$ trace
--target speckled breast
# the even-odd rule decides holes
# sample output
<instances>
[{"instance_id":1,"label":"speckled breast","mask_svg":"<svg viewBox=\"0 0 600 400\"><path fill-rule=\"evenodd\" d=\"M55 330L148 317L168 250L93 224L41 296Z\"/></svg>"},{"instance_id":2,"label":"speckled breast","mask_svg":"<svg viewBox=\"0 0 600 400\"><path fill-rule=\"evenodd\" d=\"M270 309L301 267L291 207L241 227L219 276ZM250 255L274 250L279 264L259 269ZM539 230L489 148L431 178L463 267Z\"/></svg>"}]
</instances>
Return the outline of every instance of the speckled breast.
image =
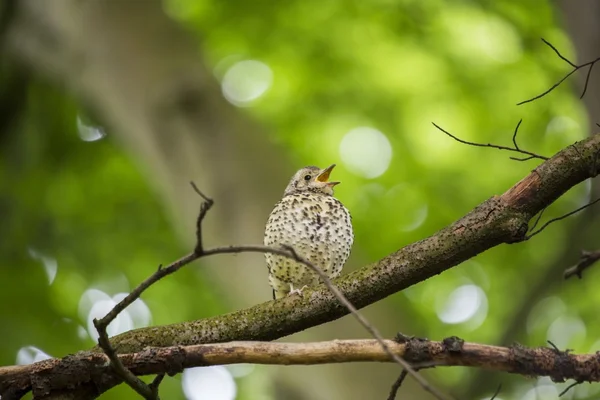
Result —
<instances>
[{"instance_id":1,"label":"speckled breast","mask_svg":"<svg viewBox=\"0 0 600 400\"><path fill-rule=\"evenodd\" d=\"M332 196L308 193L286 195L275 207L270 216L266 226L264 244L270 246L291 245L297 253L322 269L329 277L334 278L338 276L350 253L354 236L349 212L339 201ZM271 278L298 286L303 285L314 285L319 281L317 276L305 266L288 258L270 254L265 254Z\"/></svg>"}]
</instances>

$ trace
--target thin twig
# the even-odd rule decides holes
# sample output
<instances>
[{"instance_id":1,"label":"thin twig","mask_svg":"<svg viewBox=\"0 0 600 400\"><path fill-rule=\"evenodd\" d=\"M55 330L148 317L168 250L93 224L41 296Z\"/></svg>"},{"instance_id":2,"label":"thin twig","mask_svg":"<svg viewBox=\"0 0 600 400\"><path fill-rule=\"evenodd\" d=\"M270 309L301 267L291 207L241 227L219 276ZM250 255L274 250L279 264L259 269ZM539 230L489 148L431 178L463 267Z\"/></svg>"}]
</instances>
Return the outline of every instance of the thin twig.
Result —
<instances>
[{"instance_id":1,"label":"thin twig","mask_svg":"<svg viewBox=\"0 0 600 400\"><path fill-rule=\"evenodd\" d=\"M551 346L553 351L556 353L561 353L560 349L550 340L547 340L547 343Z\"/></svg>"},{"instance_id":2,"label":"thin twig","mask_svg":"<svg viewBox=\"0 0 600 400\"><path fill-rule=\"evenodd\" d=\"M392 386L387 400L395 400L398 391L407 375L407 371L403 369L398 377Z\"/></svg>"},{"instance_id":3,"label":"thin twig","mask_svg":"<svg viewBox=\"0 0 600 400\"><path fill-rule=\"evenodd\" d=\"M578 67L577 66L565 57L557 50L555 46L554 46L549 42L543 38L540 39L555 52L559 58L560 58L566 62L571 66L574 68Z\"/></svg>"},{"instance_id":4,"label":"thin twig","mask_svg":"<svg viewBox=\"0 0 600 400\"><path fill-rule=\"evenodd\" d=\"M548 89L542 93L527 100L517 103L517 105L525 104L536 100L546 95L552 91L574 73L582 68L589 67L586 77L584 85L580 98L583 98L587 90L589 83L591 75L592 69L596 62L600 61L600 57L599 57L592 61L583 64L577 65L572 62L565 57L549 42L542 38L541 40L555 52L558 56L560 58L569 64L573 69L557 82Z\"/></svg>"},{"instance_id":5,"label":"thin twig","mask_svg":"<svg viewBox=\"0 0 600 400\"><path fill-rule=\"evenodd\" d=\"M574 210L559 217L551 219L541 226L542 227L525 236L524 240L528 240L543 231L546 227L555 222L559 221L579 212L591 206L600 201L600 198L599 198L585 205Z\"/></svg>"},{"instance_id":6,"label":"thin twig","mask_svg":"<svg viewBox=\"0 0 600 400\"><path fill-rule=\"evenodd\" d=\"M580 96L580 98L581 100L584 96L587 90L589 81L590 79L592 70L595 64L595 62L591 64L589 68L586 76L584 88ZM599 59L595 60L598 61L598 60Z\"/></svg>"},{"instance_id":7,"label":"thin twig","mask_svg":"<svg viewBox=\"0 0 600 400\"><path fill-rule=\"evenodd\" d=\"M110 360L113 370L119 374L128 385L144 398L147 400L159 400L158 391L151 388L124 366L120 359L111 345L106 330L106 325L94 318L93 322L99 334L98 342L100 346L104 351Z\"/></svg>"},{"instance_id":8,"label":"thin twig","mask_svg":"<svg viewBox=\"0 0 600 400\"><path fill-rule=\"evenodd\" d=\"M519 158L511 157L511 159L519 161L524 161L529 160L535 158L543 160L548 160L549 158L535 153L520 149L516 144L516 135L521 122L520 120L515 130L513 137L513 143L515 144L515 148L505 146L490 144L491 143L485 144L466 141L457 137L453 135L436 124L432 123L436 128L452 138L457 141L464 144L479 147L486 147L515 152L523 154L529 156L524 158Z\"/></svg>"},{"instance_id":9,"label":"thin twig","mask_svg":"<svg viewBox=\"0 0 600 400\"><path fill-rule=\"evenodd\" d=\"M196 245L194 249L194 254L202 255L203 251L202 228L202 223L208 211L210 210L214 203L213 199L209 198L201 192L192 180L190 183L195 192L203 199L203 202L201 203L199 215L196 222Z\"/></svg>"},{"instance_id":10,"label":"thin twig","mask_svg":"<svg viewBox=\"0 0 600 400\"><path fill-rule=\"evenodd\" d=\"M573 266L570 267L565 270L563 275L564 279L568 279L573 276L577 276L581 280L583 271L595 264L600 258L600 250L592 251L588 251L582 250L581 255L579 262Z\"/></svg>"},{"instance_id":11,"label":"thin twig","mask_svg":"<svg viewBox=\"0 0 600 400\"><path fill-rule=\"evenodd\" d=\"M319 268L299 256L291 246L285 246L293 256L293 258L307 266L317 273L323 281L326 286L334 295L351 313L357 320L380 344L386 353L421 385L423 389L429 392L437 398L442 399L447 397L428 383L418 372L413 369L409 363L394 353L385 342L383 337L379 332L354 306L344 295L331 281L327 275Z\"/></svg>"},{"instance_id":12,"label":"thin twig","mask_svg":"<svg viewBox=\"0 0 600 400\"><path fill-rule=\"evenodd\" d=\"M520 151L520 150L517 143L516 138L520 126L522 122L522 119L520 119L515 128L514 133L512 139L514 146L515 149Z\"/></svg>"},{"instance_id":13,"label":"thin twig","mask_svg":"<svg viewBox=\"0 0 600 400\"><path fill-rule=\"evenodd\" d=\"M358 321L380 344L385 352L408 373L427 391L431 393L440 400L446 398L442 393L432 386L420 375L405 360L393 353L378 330L374 327L368 321L331 281L327 275L318 267L298 255L292 247L273 248L268 246L252 245L233 246L219 247L207 250L203 249L201 224L204 218L214 202L200 191L195 184L191 182L192 187L204 200L201 206L197 221L196 244L193 253L189 254L167 266L159 269L137 287L111 310L106 316L99 321L94 321L98 330L104 329L105 340L98 341L100 345L110 358L112 353L114 358L119 362L106 334L105 328L119 313L141 296L146 289L164 277L175 272L184 266L200 258L218 254L228 254L246 252L270 253L290 258L306 266L317 273L326 286L333 294L353 315ZM119 367L115 361L115 368L130 386L148 399L153 399L154 394L151 388L140 380L135 381L131 380L129 374L135 378L133 374L121 365Z\"/></svg>"},{"instance_id":14,"label":"thin twig","mask_svg":"<svg viewBox=\"0 0 600 400\"><path fill-rule=\"evenodd\" d=\"M215 202L203 194L192 181L191 185L197 194L201 196L203 200L197 220L196 243L194 252L178 260L164 268L160 265L155 273L140 284L121 301L117 304L100 320L94 318L93 322L99 335L98 343L110 359L114 370L119 374L128 385L147 400L159 400L158 391L158 387L163 378L159 376L149 385L146 384L125 368L117 356L115 351L110 343L106 329L109 324L127 307L140 297L143 292L149 287L164 277L175 272L184 266L203 256L202 232L201 228L202 222L208 211Z\"/></svg>"},{"instance_id":15,"label":"thin twig","mask_svg":"<svg viewBox=\"0 0 600 400\"><path fill-rule=\"evenodd\" d=\"M538 224L541 219L542 216L546 209L546 207L539 212L535 221L533 225L528 230L528 231L532 231L536 228Z\"/></svg>"},{"instance_id":16,"label":"thin twig","mask_svg":"<svg viewBox=\"0 0 600 400\"><path fill-rule=\"evenodd\" d=\"M559 395L559 397L561 397L565 394L572 388L582 383L577 381L571 384L562 391Z\"/></svg>"},{"instance_id":17,"label":"thin twig","mask_svg":"<svg viewBox=\"0 0 600 400\"><path fill-rule=\"evenodd\" d=\"M162 382L166 374L162 373L157 375L156 376L153 381L149 384L149 387L152 391L156 398L159 398L158 394L158 390L159 386Z\"/></svg>"},{"instance_id":18,"label":"thin twig","mask_svg":"<svg viewBox=\"0 0 600 400\"><path fill-rule=\"evenodd\" d=\"M502 384L499 384L498 387L490 399L490 400L494 400L500 392L502 387Z\"/></svg>"}]
</instances>

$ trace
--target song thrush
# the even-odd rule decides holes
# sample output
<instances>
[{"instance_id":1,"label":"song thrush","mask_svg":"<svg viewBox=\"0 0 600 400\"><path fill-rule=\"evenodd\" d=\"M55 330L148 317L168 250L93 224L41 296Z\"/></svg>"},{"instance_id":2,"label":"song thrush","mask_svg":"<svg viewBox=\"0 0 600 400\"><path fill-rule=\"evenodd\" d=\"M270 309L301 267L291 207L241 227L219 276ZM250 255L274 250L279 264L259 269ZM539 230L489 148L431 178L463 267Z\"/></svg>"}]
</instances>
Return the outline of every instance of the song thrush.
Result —
<instances>
[{"instance_id":1,"label":"song thrush","mask_svg":"<svg viewBox=\"0 0 600 400\"><path fill-rule=\"evenodd\" d=\"M335 165L323 169L313 166L304 167L294 175L286 188L282 198L275 206L268 219L265 231L264 244L272 247L291 246L299 255L318 267L331 278L338 277L350 253L354 238L350 214L340 201L333 197L333 187L341 182L329 182L329 176ZM290 258L272 254L265 254L266 260L269 271L269 282L273 289L273 298L280 298L293 293L299 293L306 286L319 284L319 276L308 267Z\"/></svg>"}]
</instances>

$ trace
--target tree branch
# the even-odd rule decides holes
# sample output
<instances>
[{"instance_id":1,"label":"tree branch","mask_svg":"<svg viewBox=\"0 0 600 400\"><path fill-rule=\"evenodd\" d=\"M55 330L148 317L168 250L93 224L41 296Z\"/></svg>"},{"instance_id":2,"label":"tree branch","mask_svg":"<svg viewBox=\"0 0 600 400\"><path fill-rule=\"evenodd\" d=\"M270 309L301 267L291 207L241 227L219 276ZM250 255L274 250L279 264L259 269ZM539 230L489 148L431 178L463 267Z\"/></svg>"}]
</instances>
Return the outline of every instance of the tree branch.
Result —
<instances>
[{"instance_id":1,"label":"tree branch","mask_svg":"<svg viewBox=\"0 0 600 400\"><path fill-rule=\"evenodd\" d=\"M122 364L110 342L106 330L107 326L115 319L118 314L140 297L145 290L164 277L177 271L186 265L200 258L218 254L230 254L246 252L255 252L277 254L294 260L305 265L317 274L325 285L337 299L378 342L391 359L402 367L409 374L427 391L434 395L437 399L442 400L446 398L441 392L431 385L404 360L392 352L387 346L382 335L352 304L320 268L302 257L290 246L284 246L280 248L274 248L266 246L232 246L222 247L206 250L203 245L202 234L202 224L208 212L214 204L213 200L202 193L197 187L194 182L190 182L192 189L203 199L196 223L196 244L192 253L163 268L159 266L158 270L137 287L101 319L93 321L99 335L98 344L109 358L113 368L128 385L147 400L159 400L158 393L158 386L162 379L159 375L151 385L147 385L133 374Z\"/></svg>"},{"instance_id":2,"label":"tree branch","mask_svg":"<svg viewBox=\"0 0 600 400\"><path fill-rule=\"evenodd\" d=\"M525 240L529 221L539 212L549 205L573 186L596 174L598 161L593 155L600 150L600 135L595 135L566 148L538 167L502 195L493 197L478 206L463 218L427 238L407 246L374 263L335 280L335 284L355 307L361 308L444 271L488 249L503 243L513 243ZM161 347L242 340L273 340L344 316L349 312L336 301L334 295L325 288L321 286L305 290L302 298L294 296L257 305L247 309L216 317L158 327L136 329L113 338L115 349L120 353L136 352L146 347Z\"/></svg>"},{"instance_id":3,"label":"tree branch","mask_svg":"<svg viewBox=\"0 0 600 400\"><path fill-rule=\"evenodd\" d=\"M452 134L435 123L432 123L434 126L436 128L448 136L460 143L472 146L479 147L485 147L494 148L500 150L515 152L526 155L526 157L519 158L517 157L510 157L510 159L518 161L525 161L533 159L548 160L548 157L543 156L538 154L521 149L518 145L516 139L518 132L520 126L522 122L522 118L517 124L514 131L513 135L512 140L514 147L510 147L488 143L487 144L481 143L472 142L461 139L456 136Z\"/></svg>"},{"instance_id":4,"label":"tree branch","mask_svg":"<svg viewBox=\"0 0 600 400\"><path fill-rule=\"evenodd\" d=\"M595 155L600 151L600 134L571 145L540 165L527 176L500 196L495 196L481 204L461 219L430 237L409 245L373 264L333 281L343 295L357 308L371 304L407 287L440 273L490 248L502 243L513 243L525 240L529 221L538 213L576 184L596 175L598 159ZM350 313L327 287L306 288L302 296L291 296L275 301L271 301L225 315L195 321L137 329L112 338L112 344L117 353L138 353L149 347L161 347L184 346L240 340L273 340L340 317ZM120 382L120 378L113 374L102 378L101 385L96 381L92 392L102 392ZM4 400L12 387L0 378L0 390ZM36 388L35 375L24 377L30 388ZM222 247L219 253L232 252ZM101 351L97 348L92 353Z\"/></svg>"},{"instance_id":5,"label":"tree branch","mask_svg":"<svg viewBox=\"0 0 600 400\"><path fill-rule=\"evenodd\" d=\"M578 263L575 265L566 269L564 272L564 279L568 279L576 275L581 280L583 271L595 264L600 258L600 250L592 251L587 251L583 250L581 253L581 257Z\"/></svg>"},{"instance_id":6,"label":"tree branch","mask_svg":"<svg viewBox=\"0 0 600 400\"><path fill-rule=\"evenodd\" d=\"M580 96L580 99L583 98L587 90L587 89L591 75L592 69L597 62L600 61L600 57L586 63L578 65L575 64L562 55L551 43L542 38L541 40L557 54L557 56L567 63L573 68L557 82L548 89L542 93L529 99L517 103L517 105L521 105L532 102L538 99L543 97L548 94L555 89L574 73L579 70L583 68L588 67L588 69L584 85L584 87Z\"/></svg>"},{"instance_id":7,"label":"tree branch","mask_svg":"<svg viewBox=\"0 0 600 400\"><path fill-rule=\"evenodd\" d=\"M582 211L583 210L599 202L600 198L598 198L572 211L558 217L551 219L545 223L538 229L534 230L530 228L530 233L526 235L526 240L530 239L534 236L540 233L544 230L550 225L554 223L562 220ZM539 222L539 219L536 219L534 226ZM540 213L540 218L543 211L543 209Z\"/></svg>"},{"instance_id":8,"label":"tree branch","mask_svg":"<svg viewBox=\"0 0 600 400\"><path fill-rule=\"evenodd\" d=\"M119 359L126 368L136 375L165 374L173 375L189 368L202 366L244 363L275 365L308 365L355 362L393 362L377 340L337 340L322 342L298 343L266 342L236 342L160 348L148 348L136 353L119 355ZM530 348L519 345L503 347L464 342L455 336L439 341L431 341L419 338L412 338L402 344L388 339L385 344L398 356L408 361L414 369L448 366L467 366L528 376L547 376L557 383L572 379L578 382L600 382L600 354L573 354L546 347ZM78 386L93 383L93 378L105 375L111 379L115 377L106 354L93 352L81 352L75 355L59 359L51 359L28 365L5 367L0 368L0 392L5 393L8 385L25 385L27 377L36 376L48 385L38 385L34 395L42 397L52 390L65 389L65 385ZM78 367L65 377L65 369L74 365Z\"/></svg>"}]
</instances>

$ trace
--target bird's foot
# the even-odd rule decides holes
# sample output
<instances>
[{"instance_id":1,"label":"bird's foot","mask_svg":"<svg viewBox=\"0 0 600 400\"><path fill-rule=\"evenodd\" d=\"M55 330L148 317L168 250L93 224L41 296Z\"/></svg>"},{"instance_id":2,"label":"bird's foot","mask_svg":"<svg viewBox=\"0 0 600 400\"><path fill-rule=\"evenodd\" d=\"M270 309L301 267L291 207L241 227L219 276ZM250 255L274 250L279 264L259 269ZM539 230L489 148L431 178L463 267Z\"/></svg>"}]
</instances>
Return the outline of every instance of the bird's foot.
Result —
<instances>
[{"instance_id":1,"label":"bird's foot","mask_svg":"<svg viewBox=\"0 0 600 400\"><path fill-rule=\"evenodd\" d=\"M302 297L303 295L302 291L308 287L308 285L305 285L299 289L297 288L292 288L289 293L288 296L290 296L294 294L297 294Z\"/></svg>"}]
</instances>

